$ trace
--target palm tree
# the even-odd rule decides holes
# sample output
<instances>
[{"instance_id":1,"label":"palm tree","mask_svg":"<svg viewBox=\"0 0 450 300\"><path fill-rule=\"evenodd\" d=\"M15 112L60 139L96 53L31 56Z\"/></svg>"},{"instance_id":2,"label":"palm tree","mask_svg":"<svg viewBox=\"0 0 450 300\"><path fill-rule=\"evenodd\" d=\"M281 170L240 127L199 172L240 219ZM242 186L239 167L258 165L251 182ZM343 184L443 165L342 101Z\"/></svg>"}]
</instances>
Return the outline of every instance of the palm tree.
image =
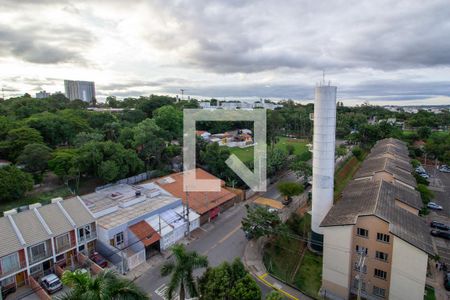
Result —
<instances>
[{"instance_id":1,"label":"palm tree","mask_svg":"<svg viewBox=\"0 0 450 300\"><path fill-rule=\"evenodd\" d=\"M72 289L57 299L62 300L91 299L94 300L107 300L111 299L118 300L148 300L151 298L131 281L121 277L114 271L110 270L102 271L93 278L88 272L84 272L81 270L76 270L73 272L69 271L65 271L62 276L62 282Z\"/></svg>"},{"instance_id":2,"label":"palm tree","mask_svg":"<svg viewBox=\"0 0 450 300\"><path fill-rule=\"evenodd\" d=\"M208 267L208 261L206 256L202 256L195 252L188 252L182 244L178 245L174 245L171 250L172 250L175 260L167 262L162 266L161 273L162 276L166 276L171 274L171 279L169 283L166 295L167 299L172 299L173 292L179 287L179 295L181 300L184 300L186 295L186 287L190 297L194 297L198 296L197 287L193 275L193 271L198 268Z\"/></svg>"}]
</instances>

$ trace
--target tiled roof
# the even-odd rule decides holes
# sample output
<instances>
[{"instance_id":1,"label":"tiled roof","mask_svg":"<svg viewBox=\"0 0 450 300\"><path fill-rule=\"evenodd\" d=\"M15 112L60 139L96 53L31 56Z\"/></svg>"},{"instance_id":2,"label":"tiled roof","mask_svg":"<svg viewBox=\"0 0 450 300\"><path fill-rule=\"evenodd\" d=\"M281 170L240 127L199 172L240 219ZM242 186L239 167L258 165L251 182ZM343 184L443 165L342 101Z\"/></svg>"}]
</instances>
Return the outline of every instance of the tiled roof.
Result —
<instances>
[{"instance_id":1,"label":"tiled roof","mask_svg":"<svg viewBox=\"0 0 450 300\"><path fill-rule=\"evenodd\" d=\"M51 236L46 230L41 222L33 210L29 210L12 215L14 221L22 235L25 241L27 246L33 245L47 240L51 238Z\"/></svg>"},{"instance_id":2,"label":"tiled roof","mask_svg":"<svg viewBox=\"0 0 450 300\"><path fill-rule=\"evenodd\" d=\"M60 235L69 231L73 230L73 228L69 221L59 207L55 204L45 205L37 209L54 235Z\"/></svg>"},{"instance_id":3,"label":"tiled roof","mask_svg":"<svg viewBox=\"0 0 450 300\"><path fill-rule=\"evenodd\" d=\"M74 197L63 201L61 201L61 204L76 224L77 227L81 227L81 226L95 222L95 220L93 216L86 207L82 204L81 200L76 197Z\"/></svg>"},{"instance_id":4,"label":"tiled roof","mask_svg":"<svg viewBox=\"0 0 450 300\"><path fill-rule=\"evenodd\" d=\"M145 221L141 221L137 223L129 227L129 228L142 243L146 246L147 246L151 245L160 240L160 235Z\"/></svg>"},{"instance_id":5,"label":"tiled roof","mask_svg":"<svg viewBox=\"0 0 450 300\"><path fill-rule=\"evenodd\" d=\"M434 253L432 247L429 231L426 222L416 215L396 206L395 201L399 196L403 197L408 195L403 188L398 185L382 181L354 181L349 184L344 191L342 199L335 205L330 210L320 225L324 227L343 225L352 225L356 224L358 217L372 215L379 217L389 223L389 229L391 233L430 254Z\"/></svg>"},{"instance_id":6,"label":"tiled roof","mask_svg":"<svg viewBox=\"0 0 450 300\"><path fill-rule=\"evenodd\" d=\"M225 183L221 180L222 184L221 190L217 192L189 192L189 206L199 214L203 214L216 207L236 197L236 194L233 193L224 188ZM186 192L184 192L183 176L183 172L180 172L154 180L158 185L170 193L174 196L182 199L184 204L186 201ZM199 179L219 179L218 178L202 169L198 168L196 170L196 178Z\"/></svg>"},{"instance_id":7,"label":"tiled roof","mask_svg":"<svg viewBox=\"0 0 450 300\"><path fill-rule=\"evenodd\" d=\"M16 252L23 248L8 218L3 216L0 220L0 257Z\"/></svg>"}]
</instances>

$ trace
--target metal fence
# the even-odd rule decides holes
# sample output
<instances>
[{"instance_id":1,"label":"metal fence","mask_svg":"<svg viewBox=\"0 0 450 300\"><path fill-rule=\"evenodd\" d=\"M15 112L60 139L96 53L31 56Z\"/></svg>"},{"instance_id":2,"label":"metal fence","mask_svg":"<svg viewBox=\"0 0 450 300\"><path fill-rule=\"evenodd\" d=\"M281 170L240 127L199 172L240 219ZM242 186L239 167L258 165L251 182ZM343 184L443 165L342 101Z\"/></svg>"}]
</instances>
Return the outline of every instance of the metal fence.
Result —
<instances>
[{"instance_id":1,"label":"metal fence","mask_svg":"<svg viewBox=\"0 0 450 300\"><path fill-rule=\"evenodd\" d=\"M116 184L133 184L147 180L155 177L158 176L159 172L158 170L151 170L153 171L148 171L134 176L122 179L114 183L110 183L102 186L97 187L95 190L96 192L103 189L110 187Z\"/></svg>"}]
</instances>

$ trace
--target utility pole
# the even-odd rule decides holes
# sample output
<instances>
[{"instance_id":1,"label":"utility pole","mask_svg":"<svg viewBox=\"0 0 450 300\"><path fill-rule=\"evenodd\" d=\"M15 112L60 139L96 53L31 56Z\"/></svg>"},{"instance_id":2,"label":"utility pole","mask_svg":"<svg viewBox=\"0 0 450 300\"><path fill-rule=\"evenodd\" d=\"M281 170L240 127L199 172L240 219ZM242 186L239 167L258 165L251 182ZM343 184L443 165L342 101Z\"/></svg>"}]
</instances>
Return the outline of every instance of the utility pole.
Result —
<instances>
[{"instance_id":1,"label":"utility pole","mask_svg":"<svg viewBox=\"0 0 450 300\"><path fill-rule=\"evenodd\" d=\"M187 225L188 235L188 239L192 238L191 237L190 227L189 210L190 210L189 205L189 192L186 191L186 204L187 212L186 210Z\"/></svg>"},{"instance_id":2,"label":"utility pole","mask_svg":"<svg viewBox=\"0 0 450 300\"><path fill-rule=\"evenodd\" d=\"M362 281L363 270L366 257L365 250L364 247L362 251L361 249L358 253L359 255L358 269L358 273L355 277L358 281L358 287L357 296L357 300L361 300Z\"/></svg>"}]
</instances>

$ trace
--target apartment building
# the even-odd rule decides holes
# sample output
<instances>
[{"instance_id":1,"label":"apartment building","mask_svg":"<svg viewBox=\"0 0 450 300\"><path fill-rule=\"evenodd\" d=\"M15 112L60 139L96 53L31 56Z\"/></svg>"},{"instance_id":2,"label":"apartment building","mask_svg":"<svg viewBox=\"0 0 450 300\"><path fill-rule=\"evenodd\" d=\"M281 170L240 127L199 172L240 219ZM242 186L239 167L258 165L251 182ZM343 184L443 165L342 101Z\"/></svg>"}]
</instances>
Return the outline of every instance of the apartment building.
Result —
<instances>
[{"instance_id":1,"label":"apartment building","mask_svg":"<svg viewBox=\"0 0 450 300\"><path fill-rule=\"evenodd\" d=\"M87 102L92 103L90 102L95 102L96 93L95 92L95 83L88 81L82 81L64 80L65 93L66 97L70 100L74 100L78 99Z\"/></svg>"},{"instance_id":2,"label":"apartment building","mask_svg":"<svg viewBox=\"0 0 450 300\"><path fill-rule=\"evenodd\" d=\"M52 271L55 264L62 266L70 264L73 256L79 251L87 252L94 250L96 237L95 228L95 219L78 198L63 200L57 197L52 204L42 206L38 204L30 205L28 210L21 212L13 210L4 213L4 217L0 218L0 280L2 289L16 288L26 284L28 276L38 278Z\"/></svg>"},{"instance_id":3,"label":"apartment building","mask_svg":"<svg viewBox=\"0 0 450 300\"><path fill-rule=\"evenodd\" d=\"M407 151L406 147L395 140L383 140L374 147L358 173L360 176L349 184L344 191L341 198L331 209L321 224L324 234L323 269L322 294L328 299L351 299L359 293L365 299L423 299L428 261L428 255L434 255L427 223L417 215L422 206L420 195L413 188L415 184L404 171L408 168L400 160L389 158L380 150L395 146L403 157Z\"/></svg>"}]
</instances>

